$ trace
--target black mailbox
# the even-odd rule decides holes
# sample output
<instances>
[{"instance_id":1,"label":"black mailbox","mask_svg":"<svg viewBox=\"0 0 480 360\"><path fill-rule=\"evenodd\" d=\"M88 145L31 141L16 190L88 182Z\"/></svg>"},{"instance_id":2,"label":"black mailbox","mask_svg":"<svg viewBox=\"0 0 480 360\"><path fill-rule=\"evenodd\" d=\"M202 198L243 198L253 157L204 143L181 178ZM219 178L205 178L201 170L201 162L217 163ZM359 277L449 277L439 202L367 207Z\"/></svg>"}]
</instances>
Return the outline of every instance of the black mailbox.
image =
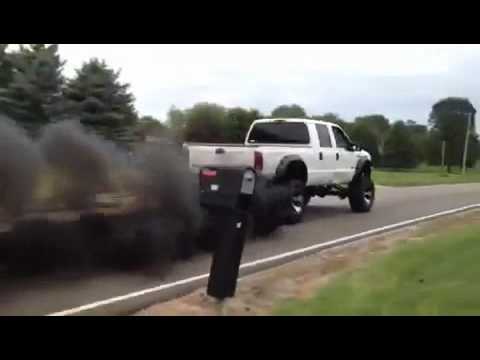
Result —
<instances>
[{"instance_id":1,"label":"black mailbox","mask_svg":"<svg viewBox=\"0 0 480 360\"><path fill-rule=\"evenodd\" d=\"M223 210L223 214L216 225L221 228L222 237L218 242L214 251L207 290L207 294L221 300L228 297L233 297L235 293L242 253L245 241L248 217L247 212L251 204L255 189L256 177L255 171L250 168L204 168L199 171L200 193L200 201L202 206L208 209Z\"/></svg>"},{"instance_id":2,"label":"black mailbox","mask_svg":"<svg viewBox=\"0 0 480 360\"><path fill-rule=\"evenodd\" d=\"M200 202L202 206L209 208L219 208L235 210L247 210L250 205L252 197L254 193L256 177L255 171L250 168L202 168L199 173L200 195Z\"/></svg>"}]
</instances>

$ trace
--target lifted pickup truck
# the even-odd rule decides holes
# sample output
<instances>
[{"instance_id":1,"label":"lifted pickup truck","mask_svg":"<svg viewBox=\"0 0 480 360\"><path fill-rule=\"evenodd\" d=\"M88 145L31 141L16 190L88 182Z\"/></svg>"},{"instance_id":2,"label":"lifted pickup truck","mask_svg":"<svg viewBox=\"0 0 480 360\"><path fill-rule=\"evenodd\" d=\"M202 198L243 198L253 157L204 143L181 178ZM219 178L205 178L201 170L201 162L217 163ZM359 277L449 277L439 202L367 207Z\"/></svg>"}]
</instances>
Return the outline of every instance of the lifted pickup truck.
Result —
<instances>
[{"instance_id":1,"label":"lifted pickup truck","mask_svg":"<svg viewBox=\"0 0 480 360\"><path fill-rule=\"evenodd\" d=\"M370 154L354 144L337 124L308 119L261 119L253 122L247 134L244 145L232 144L184 144L189 153L190 170L197 172L201 167L252 167L259 174L275 185L289 186L291 196L288 212L288 223L296 223L301 221L305 208L312 196L336 195L342 199L348 198L353 212L368 212L372 208L375 197L375 187L371 177L372 165Z\"/></svg>"}]
</instances>

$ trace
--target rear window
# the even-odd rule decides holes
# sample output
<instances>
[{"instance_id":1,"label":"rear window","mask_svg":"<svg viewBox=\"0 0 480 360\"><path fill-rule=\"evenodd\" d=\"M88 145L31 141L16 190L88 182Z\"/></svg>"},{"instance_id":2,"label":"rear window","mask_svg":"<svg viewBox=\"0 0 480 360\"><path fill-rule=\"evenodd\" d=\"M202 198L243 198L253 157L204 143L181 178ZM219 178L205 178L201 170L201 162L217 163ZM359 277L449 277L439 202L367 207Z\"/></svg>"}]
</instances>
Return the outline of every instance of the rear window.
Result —
<instances>
[{"instance_id":1,"label":"rear window","mask_svg":"<svg viewBox=\"0 0 480 360\"><path fill-rule=\"evenodd\" d=\"M269 143L274 144L278 143L285 144L309 144L310 140L308 130L304 123L296 122L271 122L267 123L261 123L255 124L249 136L248 143Z\"/></svg>"}]
</instances>

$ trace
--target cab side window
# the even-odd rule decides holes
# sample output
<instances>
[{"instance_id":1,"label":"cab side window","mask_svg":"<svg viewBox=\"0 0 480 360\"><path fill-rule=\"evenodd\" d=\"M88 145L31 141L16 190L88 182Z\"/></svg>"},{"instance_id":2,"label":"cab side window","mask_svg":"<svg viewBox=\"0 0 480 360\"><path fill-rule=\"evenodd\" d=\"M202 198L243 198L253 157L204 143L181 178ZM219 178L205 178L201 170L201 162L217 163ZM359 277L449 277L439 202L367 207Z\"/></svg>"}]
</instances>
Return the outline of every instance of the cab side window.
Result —
<instances>
[{"instance_id":1,"label":"cab side window","mask_svg":"<svg viewBox=\"0 0 480 360\"><path fill-rule=\"evenodd\" d=\"M341 129L335 126L332 127L336 143L337 148L342 148L347 149L350 143L350 142L344 133Z\"/></svg>"},{"instance_id":2,"label":"cab side window","mask_svg":"<svg viewBox=\"0 0 480 360\"><path fill-rule=\"evenodd\" d=\"M331 148L332 146L331 140L328 128L326 125L318 124L316 124L316 128L319 140L320 146L321 147L327 148Z\"/></svg>"}]
</instances>

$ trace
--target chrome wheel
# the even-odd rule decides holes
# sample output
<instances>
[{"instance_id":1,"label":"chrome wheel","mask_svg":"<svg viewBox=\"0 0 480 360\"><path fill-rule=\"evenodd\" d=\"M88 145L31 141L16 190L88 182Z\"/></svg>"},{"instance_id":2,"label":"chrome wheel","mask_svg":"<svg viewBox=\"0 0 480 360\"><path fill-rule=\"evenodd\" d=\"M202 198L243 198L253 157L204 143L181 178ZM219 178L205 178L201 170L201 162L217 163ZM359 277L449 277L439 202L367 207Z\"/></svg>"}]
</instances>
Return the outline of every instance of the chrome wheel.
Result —
<instances>
[{"instance_id":1,"label":"chrome wheel","mask_svg":"<svg viewBox=\"0 0 480 360\"><path fill-rule=\"evenodd\" d=\"M371 190L366 190L364 193L364 197L365 201L367 204L369 206L372 200L373 196L373 191Z\"/></svg>"},{"instance_id":2,"label":"chrome wheel","mask_svg":"<svg viewBox=\"0 0 480 360\"><path fill-rule=\"evenodd\" d=\"M365 187L364 185L363 196L364 200L367 207L371 207L370 206L374 199L374 187L373 183L370 178L369 178L365 176L364 179Z\"/></svg>"},{"instance_id":3,"label":"chrome wheel","mask_svg":"<svg viewBox=\"0 0 480 360\"><path fill-rule=\"evenodd\" d=\"M303 182L299 180L291 180L288 185L290 189L289 202L285 204L286 208L288 206L285 220L287 224L295 224L301 221L303 216L306 202L305 193L305 186Z\"/></svg>"},{"instance_id":4,"label":"chrome wheel","mask_svg":"<svg viewBox=\"0 0 480 360\"><path fill-rule=\"evenodd\" d=\"M296 195L292 197L291 204L292 207L297 214L301 214L303 211L305 200L303 195L301 193L300 195Z\"/></svg>"}]
</instances>

